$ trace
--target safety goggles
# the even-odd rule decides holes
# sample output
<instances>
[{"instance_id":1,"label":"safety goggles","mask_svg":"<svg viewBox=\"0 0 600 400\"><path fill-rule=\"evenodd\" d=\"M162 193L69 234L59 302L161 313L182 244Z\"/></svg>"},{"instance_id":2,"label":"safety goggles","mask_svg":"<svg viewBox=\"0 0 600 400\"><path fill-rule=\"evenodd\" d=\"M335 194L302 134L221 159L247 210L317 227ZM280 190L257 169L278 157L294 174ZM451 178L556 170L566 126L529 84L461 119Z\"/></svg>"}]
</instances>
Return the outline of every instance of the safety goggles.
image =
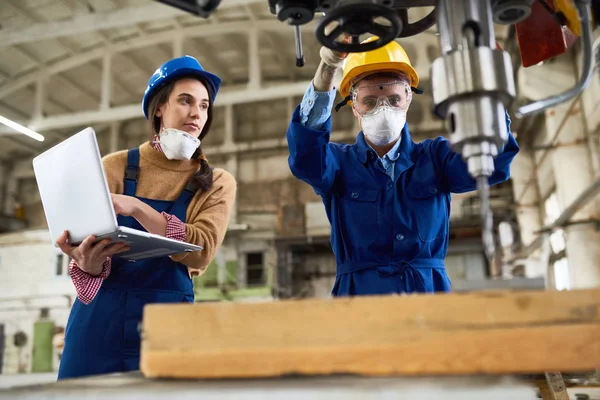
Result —
<instances>
[{"instance_id":1,"label":"safety goggles","mask_svg":"<svg viewBox=\"0 0 600 400\"><path fill-rule=\"evenodd\" d=\"M412 91L409 83L405 80L397 80L389 82L366 85L360 85L351 89L352 105L357 112L361 115L365 115L374 112L383 106L398 110L406 111L412 100Z\"/></svg>"}]
</instances>

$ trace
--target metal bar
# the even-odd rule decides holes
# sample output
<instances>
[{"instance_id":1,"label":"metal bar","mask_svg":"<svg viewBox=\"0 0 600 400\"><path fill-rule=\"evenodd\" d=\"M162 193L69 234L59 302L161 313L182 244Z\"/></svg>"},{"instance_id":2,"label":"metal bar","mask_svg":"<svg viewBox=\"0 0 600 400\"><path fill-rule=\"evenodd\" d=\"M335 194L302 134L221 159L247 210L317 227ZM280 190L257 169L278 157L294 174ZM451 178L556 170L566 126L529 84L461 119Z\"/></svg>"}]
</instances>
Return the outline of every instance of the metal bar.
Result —
<instances>
[{"instance_id":1,"label":"metal bar","mask_svg":"<svg viewBox=\"0 0 600 400\"><path fill-rule=\"evenodd\" d=\"M82 125L86 125L138 118L143 116L140 105L136 103L128 105L113 107L106 109L102 109L57 115L30 122L24 121L17 121L24 125L39 132L55 129L61 129L74 127ZM224 106L228 104L240 104L284 98L303 94L310 81L302 81L293 83L281 84L256 88L249 87L229 90L219 94L219 99L215 106L217 107ZM14 134L14 130L7 128L0 128L0 135L5 134Z\"/></svg>"},{"instance_id":2,"label":"metal bar","mask_svg":"<svg viewBox=\"0 0 600 400\"><path fill-rule=\"evenodd\" d=\"M247 35L254 25L259 31L276 32L284 32L290 27L275 19L257 21L256 25L248 24L241 24L237 22L229 22L210 25L201 25L182 28L183 35L187 38L205 37L229 34L242 34ZM176 29L123 40L110 44L114 54L126 52L130 52L135 49L147 47L173 41L178 33ZM104 53L105 48L96 48L56 62L46 66L48 76L85 64L102 57ZM5 80L0 87L0 99L11 93L35 82L39 73L39 69L31 72L24 72ZM310 22L305 25L305 29L314 29L316 23Z\"/></svg>"},{"instance_id":3,"label":"metal bar","mask_svg":"<svg viewBox=\"0 0 600 400\"><path fill-rule=\"evenodd\" d=\"M513 256L513 258L507 261L510 265L518 260L526 258L531 254L540 248L541 248L548 235L547 233L541 234L533 241L527 246Z\"/></svg>"},{"instance_id":4,"label":"metal bar","mask_svg":"<svg viewBox=\"0 0 600 400\"><path fill-rule=\"evenodd\" d=\"M595 41L593 45L594 50L595 68L598 74L598 75L600 79L600 37L598 37Z\"/></svg>"},{"instance_id":5,"label":"metal bar","mask_svg":"<svg viewBox=\"0 0 600 400\"><path fill-rule=\"evenodd\" d=\"M35 299L61 298L67 298L68 301L71 302L71 297L70 295L58 294L49 294L47 295L32 295L9 297L0 297L0 302L17 301L27 301Z\"/></svg>"},{"instance_id":6,"label":"metal bar","mask_svg":"<svg viewBox=\"0 0 600 400\"><path fill-rule=\"evenodd\" d=\"M569 225L571 219L575 214L578 211L585 206L599 194L600 190L600 176L595 181L574 200L568 207L564 209L560 216L550 225L541 228L537 233L541 235L516 255L510 261L512 262L526 257L542 246L546 236L556 229L559 229ZM595 222L595 220L589 220L589 222Z\"/></svg>"},{"instance_id":7,"label":"metal bar","mask_svg":"<svg viewBox=\"0 0 600 400\"><path fill-rule=\"evenodd\" d=\"M184 11L158 3L147 2L147 4L131 6L105 12L77 15L70 19L64 20L42 22L31 24L27 24L23 27L3 30L0 34L0 47L5 47L13 45L70 36L76 36L85 33L118 28L128 27L133 24L159 21L187 15ZM226 0L218 7L222 9L262 2L264 0Z\"/></svg>"},{"instance_id":8,"label":"metal bar","mask_svg":"<svg viewBox=\"0 0 600 400\"><path fill-rule=\"evenodd\" d=\"M180 33L176 35L172 43L173 55L174 58L180 57L184 55L183 45L184 43L184 37L180 30L179 32Z\"/></svg>"},{"instance_id":9,"label":"metal bar","mask_svg":"<svg viewBox=\"0 0 600 400\"><path fill-rule=\"evenodd\" d=\"M567 225L576 212L593 200L600 191L600 177L599 177L571 203L568 207L564 209L560 216L550 225L541 229L540 232L549 232Z\"/></svg>"},{"instance_id":10,"label":"metal bar","mask_svg":"<svg viewBox=\"0 0 600 400\"><path fill-rule=\"evenodd\" d=\"M44 111L45 105L47 98L46 93L47 80L48 82L47 76L44 70L42 70L38 78L36 83L35 100L34 106L33 119L40 119L44 117Z\"/></svg>"},{"instance_id":11,"label":"metal bar","mask_svg":"<svg viewBox=\"0 0 600 400\"><path fill-rule=\"evenodd\" d=\"M4 361L5 341L5 326L4 324L0 324L0 376L2 373Z\"/></svg>"},{"instance_id":12,"label":"metal bar","mask_svg":"<svg viewBox=\"0 0 600 400\"><path fill-rule=\"evenodd\" d=\"M225 106L225 122L224 135L223 146L235 146L234 139L234 105L229 104Z\"/></svg>"},{"instance_id":13,"label":"metal bar","mask_svg":"<svg viewBox=\"0 0 600 400\"><path fill-rule=\"evenodd\" d=\"M119 134L121 126L121 123L118 121L116 121L111 123L110 127L109 146L109 152L112 153L116 152L119 148L119 138L120 140Z\"/></svg>"},{"instance_id":14,"label":"metal bar","mask_svg":"<svg viewBox=\"0 0 600 400\"><path fill-rule=\"evenodd\" d=\"M108 47L103 55L102 66L101 96L100 109L106 110L110 108L111 104L111 99L112 95L111 91L112 85L112 75L111 71L112 65L112 53Z\"/></svg>"},{"instance_id":15,"label":"metal bar","mask_svg":"<svg viewBox=\"0 0 600 400\"><path fill-rule=\"evenodd\" d=\"M563 142L550 145L544 145L534 146L530 149L535 152L538 151L545 151L552 150L558 148L576 146L583 144L585 144L590 140L587 138L583 137L574 140L570 142Z\"/></svg>"},{"instance_id":16,"label":"metal bar","mask_svg":"<svg viewBox=\"0 0 600 400\"><path fill-rule=\"evenodd\" d=\"M556 131L547 145L554 145L559 135L566 124L568 117L570 117L572 113L574 108L581 96L581 94L574 99L565 113ZM539 160L535 162L536 167L533 170L527 182L524 187L525 188L523 192L519 197L516 203L520 203L526 193L528 188L536 178L537 174L537 166L542 164L549 154L551 150L547 150L546 152L542 154Z\"/></svg>"},{"instance_id":17,"label":"metal bar","mask_svg":"<svg viewBox=\"0 0 600 400\"><path fill-rule=\"evenodd\" d=\"M545 278L512 278L510 279L496 279L474 280L455 280L452 284L452 290L455 292L463 292L487 290L524 290L528 291L535 290L545 290Z\"/></svg>"},{"instance_id":18,"label":"metal bar","mask_svg":"<svg viewBox=\"0 0 600 400\"><path fill-rule=\"evenodd\" d=\"M23 306L16 306L12 307L0 308L0 312L17 312L35 310L39 310L43 308L52 309L65 309L70 310L72 306L68 305L64 305L38 306L25 305Z\"/></svg>"},{"instance_id":19,"label":"metal bar","mask_svg":"<svg viewBox=\"0 0 600 400\"><path fill-rule=\"evenodd\" d=\"M261 70L260 66L259 43L259 31L255 26L250 32L248 38L249 69L249 78L248 87L252 89L256 89L260 88L261 84Z\"/></svg>"}]
</instances>

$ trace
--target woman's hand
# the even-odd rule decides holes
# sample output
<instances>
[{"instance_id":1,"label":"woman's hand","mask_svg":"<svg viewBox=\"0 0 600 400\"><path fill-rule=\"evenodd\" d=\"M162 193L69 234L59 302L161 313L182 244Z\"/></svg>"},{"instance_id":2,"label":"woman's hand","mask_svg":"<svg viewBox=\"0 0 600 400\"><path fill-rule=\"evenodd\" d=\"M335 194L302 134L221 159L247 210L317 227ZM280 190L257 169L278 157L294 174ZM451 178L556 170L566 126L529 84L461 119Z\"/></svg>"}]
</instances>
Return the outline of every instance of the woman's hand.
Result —
<instances>
[{"instance_id":1,"label":"woman's hand","mask_svg":"<svg viewBox=\"0 0 600 400\"><path fill-rule=\"evenodd\" d=\"M123 195L115 194L111 194L114 209L116 214L124 216L133 216L140 211L141 201L135 197Z\"/></svg>"},{"instance_id":2,"label":"woman's hand","mask_svg":"<svg viewBox=\"0 0 600 400\"><path fill-rule=\"evenodd\" d=\"M166 236L166 227L167 223L166 219L163 215L147 204L135 197L116 194L111 194L114 209L117 215L134 217L142 227L148 232L162 236Z\"/></svg>"},{"instance_id":3,"label":"woman's hand","mask_svg":"<svg viewBox=\"0 0 600 400\"><path fill-rule=\"evenodd\" d=\"M58 237L56 243L62 252L74 260L79 268L85 272L95 276L99 275L102 271L103 265L107 258L115 254L121 253L129 250L129 246L124 243L117 243L111 244L112 239L107 239L94 243L96 240L95 236L89 236L78 246L71 245L68 240L68 231L64 231L62 235Z\"/></svg>"}]
</instances>

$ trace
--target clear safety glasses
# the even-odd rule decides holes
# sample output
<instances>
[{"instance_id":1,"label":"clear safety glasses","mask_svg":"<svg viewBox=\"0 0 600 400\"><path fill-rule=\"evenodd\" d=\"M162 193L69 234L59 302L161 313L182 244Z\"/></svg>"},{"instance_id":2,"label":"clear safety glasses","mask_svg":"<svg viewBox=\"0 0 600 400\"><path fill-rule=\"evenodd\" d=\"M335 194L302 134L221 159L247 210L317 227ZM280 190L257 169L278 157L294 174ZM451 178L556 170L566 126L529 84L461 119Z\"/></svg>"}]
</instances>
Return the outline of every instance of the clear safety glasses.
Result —
<instances>
[{"instance_id":1,"label":"clear safety glasses","mask_svg":"<svg viewBox=\"0 0 600 400\"><path fill-rule=\"evenodd\" d=\"M353 106L360 115L364 115L375 112L382 106L386 106L390 108L405 111L407 110L412 99L412 92L409 83L405 80L396 80L391 82L371 84L367 85L360 85L357 87L353 87L351 91Z\"/></svg>"}]
</instances>

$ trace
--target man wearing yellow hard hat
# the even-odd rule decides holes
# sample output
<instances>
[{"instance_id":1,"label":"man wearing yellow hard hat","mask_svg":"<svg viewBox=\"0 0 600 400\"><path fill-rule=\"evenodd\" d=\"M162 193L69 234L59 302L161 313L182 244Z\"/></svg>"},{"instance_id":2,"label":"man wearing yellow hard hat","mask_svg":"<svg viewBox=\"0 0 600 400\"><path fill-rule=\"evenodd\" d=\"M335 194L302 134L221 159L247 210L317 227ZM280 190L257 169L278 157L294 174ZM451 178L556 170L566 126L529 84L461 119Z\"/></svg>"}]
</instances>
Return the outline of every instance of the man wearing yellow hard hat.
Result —
<instances>
[{"instance_id":1,"label":"man wearing yellow hard hat","mask_svg":"<svg viewBox=\"0 0 600 400\"><path fill-rule=\"evenodd\" d=\"M312 82L294 113L287 132L290 168L294 176L312 186L322 198L331 226L331 243L336 258L337 270L332 295L337 296L422 292L448 292L451 286L444 265L448 242L451 194L476 190L476 182L470 176L460 154L452 152L449 142L441 136L418 143L412 141L406 121L413 95L418 93L419 78L403 48L394 41L378 49L361 53L340 54L323 47L320 52L321 62ZM339 90L344 101L339 106L349 103L361 129L353 145L330 142L332 108L335 97L334 76L343 67L342 78ZM495 171L489 180L492 185L509 179L511 163L519 148L509 128L509 139L495 160ZM510 129L508 114L506 120Z\"/></svg>"}]
</instances>

